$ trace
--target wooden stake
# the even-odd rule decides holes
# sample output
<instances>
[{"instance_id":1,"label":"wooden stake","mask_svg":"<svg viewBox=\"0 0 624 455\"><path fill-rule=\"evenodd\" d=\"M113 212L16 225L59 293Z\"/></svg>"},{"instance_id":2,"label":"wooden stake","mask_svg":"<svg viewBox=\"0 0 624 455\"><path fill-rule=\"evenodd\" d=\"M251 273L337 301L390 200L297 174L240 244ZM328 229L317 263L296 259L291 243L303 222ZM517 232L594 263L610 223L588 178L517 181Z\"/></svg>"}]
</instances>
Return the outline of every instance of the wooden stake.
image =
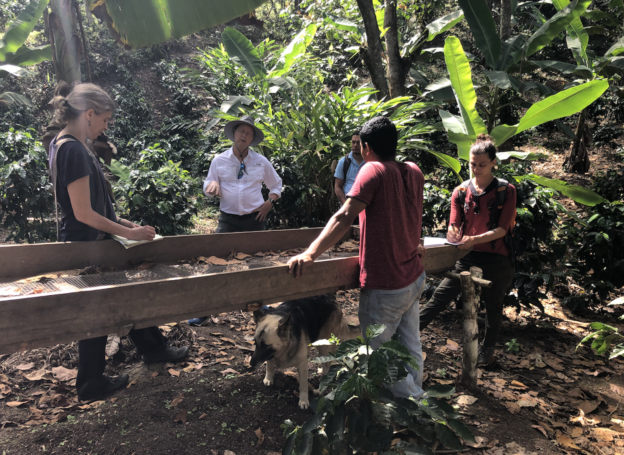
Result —
<instances>
[{"instance_id":1,"label":"wooden stake","mask_svg":"<svg viewBox=\"0 0 624 455\"><path fill-rule=\"evenodd\" d=\"M477 306L477 300L474 285L473 285L470 272L461 272L460 277L463 299L463 355L462 384L468 388L473 390L477 388L477 373L478 343Z\"/></svg>"}]
</instances>

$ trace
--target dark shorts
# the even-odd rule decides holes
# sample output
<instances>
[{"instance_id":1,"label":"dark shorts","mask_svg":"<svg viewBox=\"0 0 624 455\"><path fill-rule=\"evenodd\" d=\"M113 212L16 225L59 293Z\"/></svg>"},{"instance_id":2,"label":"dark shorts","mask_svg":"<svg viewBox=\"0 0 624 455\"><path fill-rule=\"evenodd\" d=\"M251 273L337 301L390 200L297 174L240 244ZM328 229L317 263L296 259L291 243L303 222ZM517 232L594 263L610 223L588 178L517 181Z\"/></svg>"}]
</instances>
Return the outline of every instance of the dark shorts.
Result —
<instances>
[{"instance_id":1,"label":"dark shorts","mask_svg":"<svg viewBox=\"0 0 624 455\"><path fill-rule=\"evenodd\" d=\"M265 221L260 222L255 219L258 214L256 211L245 215L234 215L221 211L218 222L218 226L215 232L220 233L248 232L253 231L261 231L266 230L266 226Z\"/></svg>"}]
</instances>

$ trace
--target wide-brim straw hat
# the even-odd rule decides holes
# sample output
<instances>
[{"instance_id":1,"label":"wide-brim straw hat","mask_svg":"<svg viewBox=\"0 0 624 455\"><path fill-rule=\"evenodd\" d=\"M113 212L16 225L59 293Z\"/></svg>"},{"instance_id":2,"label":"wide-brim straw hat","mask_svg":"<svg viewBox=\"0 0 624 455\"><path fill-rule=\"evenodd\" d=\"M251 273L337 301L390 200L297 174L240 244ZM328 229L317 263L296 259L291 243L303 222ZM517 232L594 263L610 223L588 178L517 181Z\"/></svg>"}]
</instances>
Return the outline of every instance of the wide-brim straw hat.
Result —
<instances>
[{"instance_id":1,"label":"wide-brim straw hat","mask_svg":"<svg viewBox=\"0 0 624 455\"><path fill-rule=\"evenodd\" d=\"M224 132L227 138L234 141L234 128L239 125L244 124L252 127L255 134L253 139L249 146L252 147L261 143L264 139L264 134L259 128L255 126L255 121L253 117L248 115L244 115L241 119L229 122L225 125Z\"/></svg>"}]
</instances>

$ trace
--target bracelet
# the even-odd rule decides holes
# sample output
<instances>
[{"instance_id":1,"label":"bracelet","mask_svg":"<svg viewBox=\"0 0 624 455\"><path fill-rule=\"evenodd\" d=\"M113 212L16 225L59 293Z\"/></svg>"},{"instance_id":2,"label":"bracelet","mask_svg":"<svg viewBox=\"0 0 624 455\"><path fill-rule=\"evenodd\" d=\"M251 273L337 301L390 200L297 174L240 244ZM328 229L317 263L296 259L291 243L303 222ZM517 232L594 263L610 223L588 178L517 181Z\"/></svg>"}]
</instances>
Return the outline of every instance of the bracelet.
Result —
<instances>
[{"instance_id":1,"label":"bracelet","mask_svg":"<svg viewBox=\"0 0 624 455\"><path fill-rule=\"evenodd\" d=\"M274 201L273 199L269 197L267 200L269 202L273 205L274 205Z\"/></svg>"}]
</instances>

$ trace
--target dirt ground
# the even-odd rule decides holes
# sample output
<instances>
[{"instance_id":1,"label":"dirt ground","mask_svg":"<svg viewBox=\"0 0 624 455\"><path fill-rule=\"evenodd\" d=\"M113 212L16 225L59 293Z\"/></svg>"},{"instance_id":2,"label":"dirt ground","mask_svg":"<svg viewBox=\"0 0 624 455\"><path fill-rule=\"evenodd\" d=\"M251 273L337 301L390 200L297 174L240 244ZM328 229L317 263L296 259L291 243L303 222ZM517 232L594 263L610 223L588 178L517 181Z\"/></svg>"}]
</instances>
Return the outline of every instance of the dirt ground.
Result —
<instances>
[{"instance_id":1,"label":"dirt ground","mask_svg":"<svg viewBox=\"0 0 624 455\"><path fill-rule=\"evenodd\" d=\"M132 378L128 388L102 401L91 403L77 403L74 389L77 348L76 343L0 357L0 451L3 455L45 453L72 454L141 454L203 453L265 454L280 451L285 439L280 426L287 418L301 425L312 413L298 408L296 370L277 372L274 386L267 387L262 384L264 366L252 371L247 363L253 347L254 322L251 314L239 312L212 317L207 327L191 328L183 322L160 327L174 345L192 345L191 355L186 363L145 366L140 362L128 341L122 340L121 351L108 360L107 373L129 372ZM457 384L457 390L453 400L477 438L480 449L470 449L474 453L503 455L576 452L607 454L624 453L624 411L621 402L624 396L624 361L598 358L587 348L574 349L587 329L587 322L570 319L555 300L545 301L546 313L506 310L504 327L499 346L499 364L493 369L480 371L479 390L473 394L456 383L461 371L461 318L452 309L442 314L422 335L425 355L425 389L434 384ZM349 321L356 321L359 291L340 292L337 296ZM315 364L310 363L310 383L317 387L319 378ZM505 352L512 339L520 350L514 354ZM603 317L615 322L615 314Z\"/></svg>"}]
</instances>

